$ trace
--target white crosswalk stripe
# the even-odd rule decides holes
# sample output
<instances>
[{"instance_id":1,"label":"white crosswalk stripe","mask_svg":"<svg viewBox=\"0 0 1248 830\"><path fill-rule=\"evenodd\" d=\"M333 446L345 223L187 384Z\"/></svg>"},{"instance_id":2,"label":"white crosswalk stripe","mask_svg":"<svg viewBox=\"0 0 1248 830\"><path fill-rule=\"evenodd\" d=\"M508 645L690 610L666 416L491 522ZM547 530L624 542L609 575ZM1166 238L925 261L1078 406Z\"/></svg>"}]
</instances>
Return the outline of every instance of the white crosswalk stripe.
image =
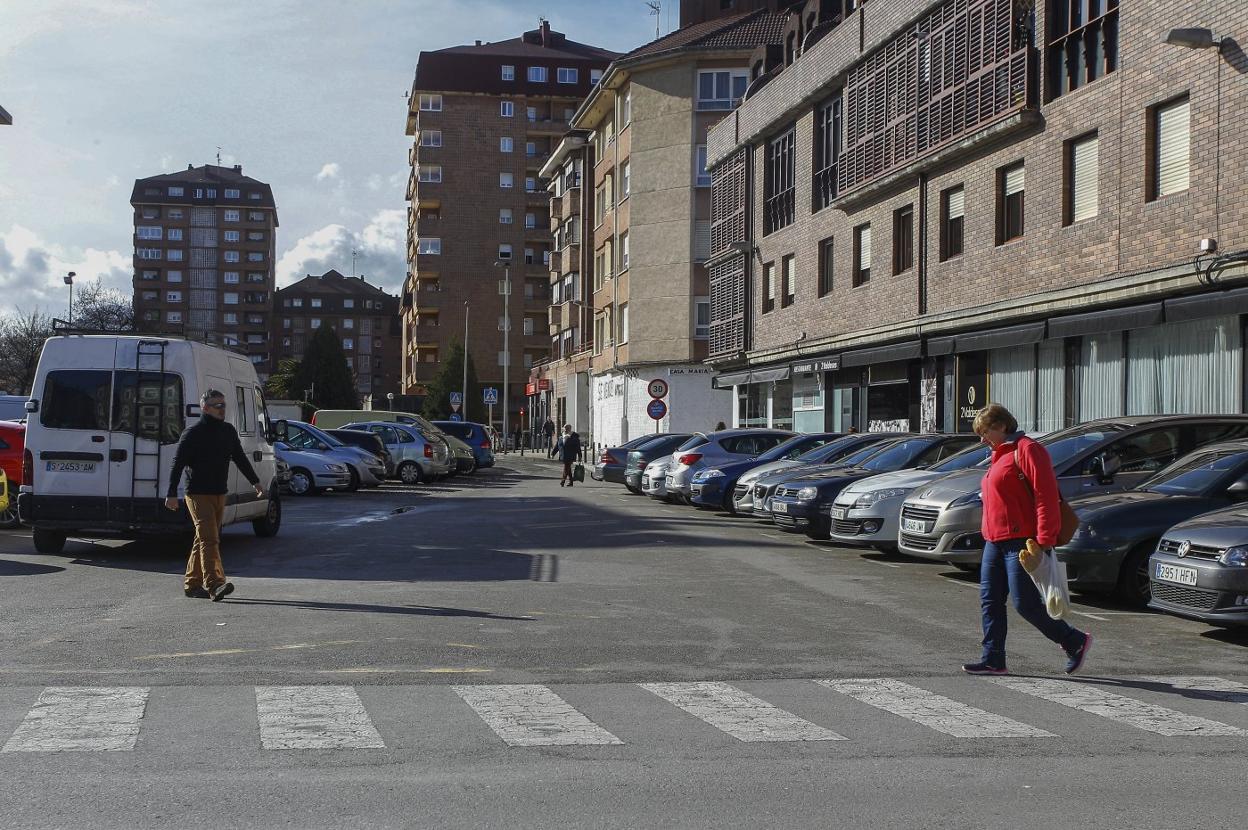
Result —
<instances>
[{"instance_id":1,"label":"white crosswalk stripe","mask_svg":"<svg viewBox=\"0 0 1248 830\"><path fill-rule=\"evenodd\" d=\"M370 719L356 691L348 686L293 686L289 687L255 687L257 711L262 747L268 750L306 749L353 749L384 748L385 744Z\"/></svg>"},{"instance_id":2,"label":"white crosswalk stripe","mask_svg":"<svg viewBox=\"0 0 1248 830\"><path fill-rule=\"evenodd\" d=\"M1228 702L1248 705L1248 685L1214 676L1156 676L1140 678L1147 682L1167 685L1175 689L1198 692L1201 697Z\"/></svg>"},{"instance_id":3,"label":"white crosswalk stripe","mask_svg":"<svg viewBox=\"0 0 1248 830\"><path fill-rule=\"evenodd\" d=\"M690 714L741 741L748 742L773 742L847 740L844 736L805 720L728 684L713 682L689 683L660 683L639 685Z\"/></svg>"},{"instance_id":4,"label":"white crosswalk stripe","mask_svg":"<svg viewBox=\"0 0 1248 830\"><path fill-rule=\"evenodd\" d=\"M845 680L816 680L815 682L872 706L889 712L940 732L959 738L1012 738L1055 737L1052 733L1008 718L966 705L930 691L894 679L849 679Z\"/></svg>"},{"instance_id":5,"label":"white crosswalk stripe","mask_svg":"<svg viewBox=\"0 0 1248 830\"><path fill-rule=\"evenodd\" d=\"M1248 735L1245 730L1223 723L1191 715L1110 692L1098 687L1079 682L1049 679L1002 677L991 679L996 683L1019 692L1165 736L1235 736Z\"/></svg>"},{"instance_id":6,"label":"white crosswalk stripe","mask_svg":"<svg viewBox=\"0 0 1248 830\"><path fill-rule=\"evenodd\" d=\"M596 724L544 685L510 685L453 686L454 690L498 736L511 746L612 745L623 743L619 738Z\"/></svg>"},{"instance_id":7,"label":"white crosswalk stripe","mask_svg":"<svg viewBox=\"0 0 1248 830\"><path fill-rule=\"evenodd\" d=\"M30 711L3 747L3 752L110 751L130 751L135 747L149 692L145 687L49 687L44 690Z\"/></svg>"}]
</instances>

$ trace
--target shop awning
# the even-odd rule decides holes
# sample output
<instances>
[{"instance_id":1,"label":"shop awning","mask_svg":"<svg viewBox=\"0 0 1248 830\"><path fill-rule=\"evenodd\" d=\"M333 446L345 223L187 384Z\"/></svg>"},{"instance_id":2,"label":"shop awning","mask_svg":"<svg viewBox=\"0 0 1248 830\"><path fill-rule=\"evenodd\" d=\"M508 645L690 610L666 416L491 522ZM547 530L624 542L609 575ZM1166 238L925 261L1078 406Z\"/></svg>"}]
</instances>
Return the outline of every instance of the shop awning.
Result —
<instances>
[{"instance_id":1,"label":"shop awning","mask_svg":"<svg viewBox=\"0 0 1248 830\"><path fill-rule=\"evenodd\" d=\"M959 353L988 350L1035 343L1045 339L1045 322L1037 322L960 335L956 337L955 351Z\"/></svg>"},{"instance_id":2,"label":"shop awning","mask_svg":"<svg viewBox=\"0 0 1248 830\"><path fill-rule=\"evenodd\" d=\"M1227 291L1223 291L1173 299L1164 302L1166 322L1182 322L1218 316L1248 313L1248 288L1242 288Z\"/></svg>"},{"instance_id":3,"label":"shop awning","mask_svg":"<svg viewBox=\"0 0 1248 830\"><path fill-rule=\"evenodd\" d=\"M772 382L787 379L790 374L790 368L787 366L754 370L751 373L750 383L755 383Z\"/></svg>"},{"instance_id":4,"label":"shop awning","mask_svg":"<svg viewBox=\"0 0 1248 830\"><path fill-rule=\"evenodd\" d=\"M716 376L713 381L713 388L726 389L739 385L758 383L771 382L788 378L790 374L790 366L756 369L746 372L724 374Z\"/></svg>"},{"instance_id":5,"label":"shop awning","mask_svg":"<svg viewBox=\"0 0 1248 830\"><path fill-rule=\"evenodd\" d=\"M931 338L926 341L926 354L929 356L940 356L953 354L955 349L955 342L956 338L952 336Z\"/></svg>"},{"instance_id":6,"label":"shop awning","mask_svg":"<svg viewBox=\"0 0 1248 830\"><path fill-rule=\"evenodd\" d=\"M718 375L713 380L713 388L724 389L729 389L737 385L748 384L751 372L745 372L731 373Z\"/></svg>"},{"instance_id":7,"label":"shop awning","mask_svg":"<svg viewBox=\"0 0 1248 830\"><path fill-rule=\"evenodd\" d=\"M1048 321L1048 333L1050 338L1060 338L1102 333L1108 333L1157 325L1163 321L1163 304L1159 302L1118 309L1112 309L1053 318Z\"/></svg>"},{"instance_id":8,"label":"shop awning","mask_svg":"<svg viewBox=\"0 0 1248 830\"><path fill-rule=\"evenodd\" d=\"M922 352L921 341L916 340L903 343L863 349L842 353L841 358L842 367L865 366L882 363L914 359L920 357Z\"/></svg>"}]
</instances>

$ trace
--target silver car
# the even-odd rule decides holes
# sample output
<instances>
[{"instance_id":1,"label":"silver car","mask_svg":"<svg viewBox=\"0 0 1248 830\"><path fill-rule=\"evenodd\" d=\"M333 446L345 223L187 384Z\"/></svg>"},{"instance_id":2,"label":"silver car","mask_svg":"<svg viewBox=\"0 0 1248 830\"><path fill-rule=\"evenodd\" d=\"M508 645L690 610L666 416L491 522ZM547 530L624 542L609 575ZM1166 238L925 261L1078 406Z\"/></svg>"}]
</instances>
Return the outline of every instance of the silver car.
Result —
<instances>
[{"instance_id":1,"label":"silver car","mask_svg":"<svg viewBox=\"0 0 1248 830\"><path fill-rule=\"evenodd\" d=\"M667 473L670 467L675 463L675 458L672 454L651 461L644 469L641 480L641 491L645 494L661 500L666 500L669 494L666 487Z\"/></svg>"},{"instance_id":2,"label":"silver car","mask_svg":"<svg viewBox=\"0 0 1248 830\"><path fill-rule=\"evenodd\" d=\"M392 422L357 422L343 427L349 429L367 430L379 436L392 456L396 478L409 485L431 481L448 475L455 469L455 461L446 442L437 436L428 434L417 426Z\"/></svg>"},{"instance_id":3,"label":"silver car","mask_svg":"<svg viewBox=\"0 0 1248 830\"><path fill-rule=\"evenodd\" d=\"M673 454L674 463L666 471L665 489L668 496L675 496L688 503L691 493L692 478L698 471L752 458L793 437L796 433L782 430L764 429L732 429L709 433L707 442L692 450Z\"/></svg>"},{"instance_id":4,"label":"silver car","mask_svg":"<svg viewBox=\"0 0 1248 830\"><path fill-rule=\"evenodd\" d=\"M300 451L291 448L283 442L278 442L274 447L279 466L286 463L289 477L285 485L287 490L294 496L316 495L325 489L348 489L351 479L347 464L332 459L318 451Z\"/></svg>"},{"instance_id":5,"label":"silver car","mask_svg":"<svg viewBox=\"0 0 1248 830\"><path fill-rule=\"evenodd\" d=\"M288 421L286 438L281 443L294 450L321 453L331 460L346 464L349 476L347 490L354 491L362 487L377 487L385 480L385 464L381 459L361 448L348 445L310 424L296 421Z\"/></svg>"},{"instance_id":6,"label":"silver car","mask_svg":"<svg viewBox=\"0 0 1248 830\"><path fill-rule=\"evenodd\" d=\"M759 493L759 498L755 498L755 485L759 480L781 471L808 464L833 464L856 455L869 446L891 437L896 437L898 433L860 433L845 436L813 449L794 459L784 459L765 463L748 471L739 478L735 487L733 497L737 513L743 515L756 514L770 521L770 511L765 506L767 493Z\"/></svg>"}]
</instances>

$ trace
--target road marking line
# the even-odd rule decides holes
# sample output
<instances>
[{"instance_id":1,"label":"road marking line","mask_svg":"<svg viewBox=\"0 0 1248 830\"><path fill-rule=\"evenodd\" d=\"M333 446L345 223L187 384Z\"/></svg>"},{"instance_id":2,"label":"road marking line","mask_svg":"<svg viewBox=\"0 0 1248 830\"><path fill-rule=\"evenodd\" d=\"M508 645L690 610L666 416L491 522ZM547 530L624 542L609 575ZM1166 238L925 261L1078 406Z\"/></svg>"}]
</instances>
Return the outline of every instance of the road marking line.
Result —
<instances>
[{"instance_id":1,"label":"road marking line","mask_svg":"<svg viewBox=\"0 0 1248 830\"><path fill-rule=\"evenodd\" d=\"M743 742L780 742L846 740L844 736L805 720L726 683L710 682L668 683L638 684L642 687L719 730Z\"/></svg>"},{"instance_id":2,"label":"road marking line","mask_svg":"<svg viewBox=\"0 0 1248 830\"><path fill-rule=\"evenodd\" d=\"M453 690L509 746L618 745L623 741L591 721L544 685L495 685L452 686Z\"/></svg>"},{"instance_id":3,"label":"road marking line","mask_svg":"<svg viewBox=\"0 0 1248 830\"><path fill-rule=\"evenodd\" d=\"M1057 737L1050 732L958 702L938 694L897 680L882 678L874 679L819 680L814 682L867 704L915 722L932 729L959 738L998 738Z\"/></svg>"},{"instance_id":4,"label":"road marking line","mask_svg":"<svg viewBox=\"0 0 1248 830\"><path fill-rule=\"evenodd\" d=\"M878 560L860 556L860 560L869 563L892 568L900 568L901 565L894 563L885 562Z\"/></svg>"},{"instance_id":5,"label":"road marking line","mask_svg":"<svg viewBox=\"0 0 1248 830\"><path fill-rule=\"evenodd\" d=\"M255 648L220 649L198 652L169 653L137 656L135 660L147 660L200 657L214 656L284 650L292 650L356 644L363 642L358 640L340 640L323 642L301 643Z\"/></svg>"},{"instance_id":6,"label":"road marking line","mask_svg":"<svg viewBox=\"0 0 1248 830\"><path fill-rule=\"evenodd\" d=\"M1152 676L1140 678L1145 681L1168 685L1176 689L1195 691L1201 693L1201 696L1221 701L1248 705L1248 685L1214 676Z\"/></svg>"},{"instance_id":7,"label":"road marking line","mask_svg":"<svg viewBox=\"0 0 1248 830\"><path fill-rule=\"evenodd\" d=\"M49 687L42 692L34 706L3 747L4 752L94 751L129 751L134 749L149 692L145 687Z\"/></svg>"},{"instance_id":8,"label":"road marking line","mask_svg":"<svg viewBox=\"0 0 1248 830\"><path fill-rule=\"evenodd\" d=\"M262 748L269 750L310 749L350 749L385 748L384 742L372 723L356 691L350 686L261 686L255 688Z\"/></svg>"},{"instance_id":9,"label":"road marking line","mask_svg":"<svg viewBox=\"0 0 1248 830\"><path fill-rule=\"evenodd\" d=\"M1246 731L1236 727L1151 704L1076 682L1051 679L991 678L994 682L1016 691L1165 736L1231 736L1248 735Z\"/></svg>"},{"instance_id":10,"label":"road marking line","mask_svg":"<svg viewBox=\"0 0 1248 830\"><path fill-rule=\"evenodd\" d=\"M1070 613L1104 622L1110 622L1109 618L1086 612L1077 611L1073 609L1069 609Z\"/></svg>"}]
</instances>

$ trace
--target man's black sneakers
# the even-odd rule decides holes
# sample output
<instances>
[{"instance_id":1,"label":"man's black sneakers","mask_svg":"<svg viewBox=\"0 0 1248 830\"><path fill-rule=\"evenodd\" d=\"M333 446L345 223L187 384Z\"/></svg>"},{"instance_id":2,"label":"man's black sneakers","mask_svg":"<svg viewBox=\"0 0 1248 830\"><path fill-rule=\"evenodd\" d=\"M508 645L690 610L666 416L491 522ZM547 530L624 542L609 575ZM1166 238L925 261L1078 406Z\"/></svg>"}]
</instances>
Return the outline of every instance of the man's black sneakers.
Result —
<instances>
[{"instance_id":1,"label":"man's black sneakers","mask_svg":"<svg viewBox=\"0 0 1248 830\"><path fill-rule=\"evenodd\" d=\"M211 598L213 602L219 602L226 596L232 593L234 589L233 583L227 581L213 589L210 593Z\"/></svg>"},{"instance_id":2,"label":"man's black sneakers","mask_svg":"<svg viewBox=\"0 0 1248 830\"><path fill-rule=\"evenodd\" d=\"M204 588L196 586L198 587L188 587L184 589L185 596L189 598L197 598L201 599L210 597L210 594Z\"/></svg>"},{"instance_id":3,"label":"man's black sneakers","mask_svg":"<svg viewBox=\"0 0 1248 830\"><path fill-rule=\"evenodd\" d=\"M1009 673L1005 666L996 666L984 661L980 661L973 663L963 664L962 668L965 673L976 675L1005 675Z\"/></svg>"}]
</instances>

